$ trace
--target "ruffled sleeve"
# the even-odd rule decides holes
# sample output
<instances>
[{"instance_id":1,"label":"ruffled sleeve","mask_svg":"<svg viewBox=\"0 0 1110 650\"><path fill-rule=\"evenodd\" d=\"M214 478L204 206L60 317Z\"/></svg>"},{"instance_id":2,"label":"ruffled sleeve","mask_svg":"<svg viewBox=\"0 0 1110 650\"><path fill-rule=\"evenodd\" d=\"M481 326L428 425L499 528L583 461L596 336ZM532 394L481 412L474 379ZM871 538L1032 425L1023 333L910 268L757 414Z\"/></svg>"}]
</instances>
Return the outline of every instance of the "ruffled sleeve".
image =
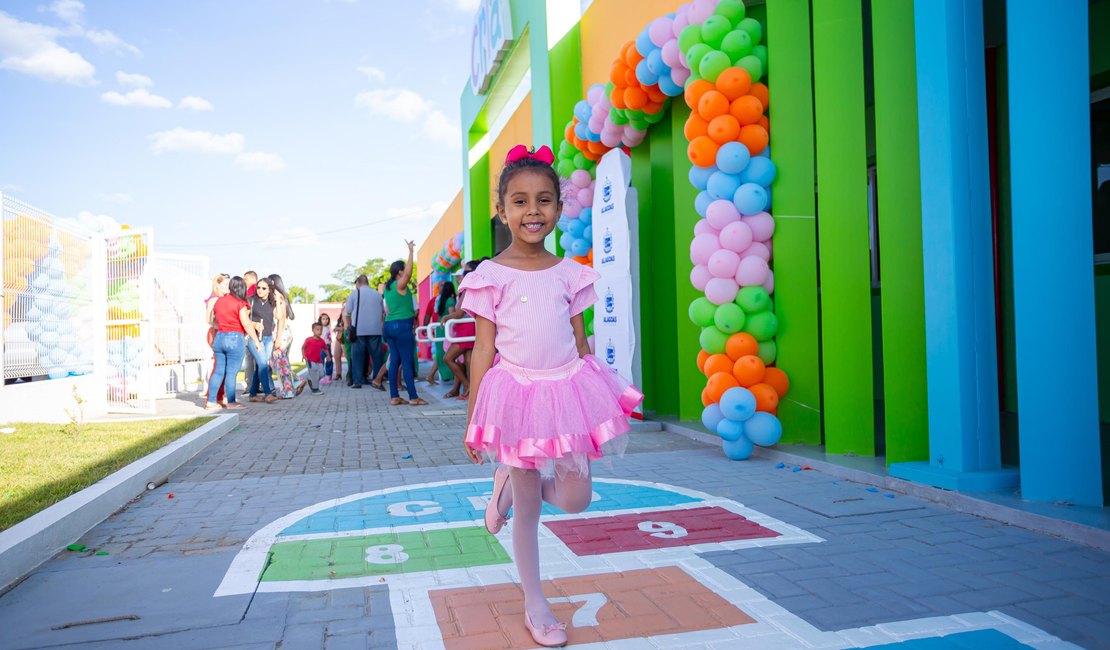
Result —
<instances>
[{"instance_id":1,"label":"ruffled sleeve","mask_svg":"<svg viewBox=\"0 0 1110 650\"><path fill-rule=\"evenodd\" d=\"M570 313L572 317L582 313L597 301L597 295L594 288L594 283L601 277L592 267L575 263L578 267L577 272L571 280L571 294Z\"/></svg>"},{"instance_id":2,"label":"ruffled sleeve","mask_svg":"<svg viewBox=\"0 0 1110 650\"><path fill-rule=\"evenodd\" d=\"M459 292L464 294L462 298L461 309L473 316L481 317L496 323L496 310L501 298L502 288L495 280L477 269L467 274L459 286Z\"/></svg>"}]
</instances>

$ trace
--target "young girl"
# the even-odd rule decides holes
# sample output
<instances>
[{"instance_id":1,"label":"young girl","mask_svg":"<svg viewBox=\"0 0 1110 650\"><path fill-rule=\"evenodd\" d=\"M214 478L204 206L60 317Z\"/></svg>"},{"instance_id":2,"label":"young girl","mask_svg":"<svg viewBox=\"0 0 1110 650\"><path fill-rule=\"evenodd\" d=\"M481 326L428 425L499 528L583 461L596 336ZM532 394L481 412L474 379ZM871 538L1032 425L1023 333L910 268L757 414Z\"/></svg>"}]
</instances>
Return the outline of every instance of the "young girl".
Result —
<instances>
[{"instance_id":1,"label":"young girl","mask_svg":"<svg viewBox=\"0 0 1110 650\"><path fill-rule=\"evenodd\" d=\"M567 644L566 625L556 620L541 590L537 533L543 501L572 514L588 508L592 495L590 461L601 457L604 442L609 452L627 441L628 417L644 396L591 354L587 343L582 312L597 299L592 285L599 276L593 269L554 255L544 247L544 240L554 229L561 210L559 178L552 168L553 155L547 146L532 154L521 144L509 152L498 184L497 214L512 234L512 244L497 257L480 265L462 281L462 307L476 319L476 337L470 365L472 395L463 447L472 461L480 464L482 451L501 462L494 474L493 493L485 513L486 528L495 535L506 523L510 505L516 515L511 539L525 601L524 623L537 644L550 647Z\"/></svg>"}]
</instances>

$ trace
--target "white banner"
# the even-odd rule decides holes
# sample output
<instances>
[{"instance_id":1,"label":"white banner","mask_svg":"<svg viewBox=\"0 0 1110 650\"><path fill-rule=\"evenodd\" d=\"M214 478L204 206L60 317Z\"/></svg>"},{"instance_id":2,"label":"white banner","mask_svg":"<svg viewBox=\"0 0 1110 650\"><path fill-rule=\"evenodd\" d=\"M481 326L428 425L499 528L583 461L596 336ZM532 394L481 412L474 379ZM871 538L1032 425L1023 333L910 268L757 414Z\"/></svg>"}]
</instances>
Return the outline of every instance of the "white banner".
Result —
<instances>
[{"instance_id":1,"label":"white banner","mask_svg":"<svg viewBox=\"0 0 1110 650\"><path fill-rule=\"evenodd\" d=\"M613 149L602 157L597 168L597 181L592 210L594 268L601 276L595 285L598 297L594 313L594 333L597 356L626 378L634 380L633 363L636 343L635 328L633 320L633 302L630 221L637 217L628 210L635 210L635 200L630 201L631 159L620 149Z\"/></svg>"}]
</instances>

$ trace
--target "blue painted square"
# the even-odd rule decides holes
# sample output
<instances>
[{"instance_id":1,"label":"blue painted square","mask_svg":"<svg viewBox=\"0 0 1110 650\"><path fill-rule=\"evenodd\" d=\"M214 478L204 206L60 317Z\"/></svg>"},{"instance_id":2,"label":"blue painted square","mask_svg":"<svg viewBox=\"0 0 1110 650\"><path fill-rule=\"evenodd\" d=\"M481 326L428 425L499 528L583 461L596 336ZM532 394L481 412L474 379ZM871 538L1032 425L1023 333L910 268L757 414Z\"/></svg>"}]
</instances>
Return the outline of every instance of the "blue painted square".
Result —
<instances>
[{"instance_id":1,"label":"blue painted square","mask_svg":"<svg viewBox=\"0 0 1110 650\"><path fill-rule=\"evenodd\" d=\"M997 630L977 630L979 631L957 633L944 636L910 640L894 643L868 647L867 650L878 650L882 649L897 650L1014 650L1032 647L1021 643L1009 636Z\"/></svg>"}]
</instances>

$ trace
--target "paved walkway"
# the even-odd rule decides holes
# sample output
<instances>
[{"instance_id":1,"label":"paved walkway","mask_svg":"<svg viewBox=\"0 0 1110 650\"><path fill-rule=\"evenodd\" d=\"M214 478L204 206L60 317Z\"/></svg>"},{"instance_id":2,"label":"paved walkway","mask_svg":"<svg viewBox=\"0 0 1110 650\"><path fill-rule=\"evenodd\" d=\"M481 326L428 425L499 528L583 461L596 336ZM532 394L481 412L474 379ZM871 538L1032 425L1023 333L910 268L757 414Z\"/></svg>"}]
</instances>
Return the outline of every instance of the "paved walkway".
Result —
<instances>
[{"instance_id":1,"label":"paved walkway","mask_svg":"<svg viewBox=\"0 0 1110 650\"><path fill-rule=\"evenodd\" d=\"M331 385L324 395L253 407L241 415L241 426L193 459L161 485L92 530L81 541L91 552L63 552L0 598L0 648L418 648L530 648L511 562L510 526L494 539L480 526L481 512L491 486L489 466L470 466L459 448L465 403L438 398L446 389L420 385L427 407L389 407L386 393ZM550 512L541 528L543 567L549 597L577 646L602 648L1023 648L1110 648L1110 559L1104 553L891 493L762 460L731 462L717 448L659 431L636 431L625 459L595 465L595 504L581 516Z\"/></svg>"}]
</instances>

